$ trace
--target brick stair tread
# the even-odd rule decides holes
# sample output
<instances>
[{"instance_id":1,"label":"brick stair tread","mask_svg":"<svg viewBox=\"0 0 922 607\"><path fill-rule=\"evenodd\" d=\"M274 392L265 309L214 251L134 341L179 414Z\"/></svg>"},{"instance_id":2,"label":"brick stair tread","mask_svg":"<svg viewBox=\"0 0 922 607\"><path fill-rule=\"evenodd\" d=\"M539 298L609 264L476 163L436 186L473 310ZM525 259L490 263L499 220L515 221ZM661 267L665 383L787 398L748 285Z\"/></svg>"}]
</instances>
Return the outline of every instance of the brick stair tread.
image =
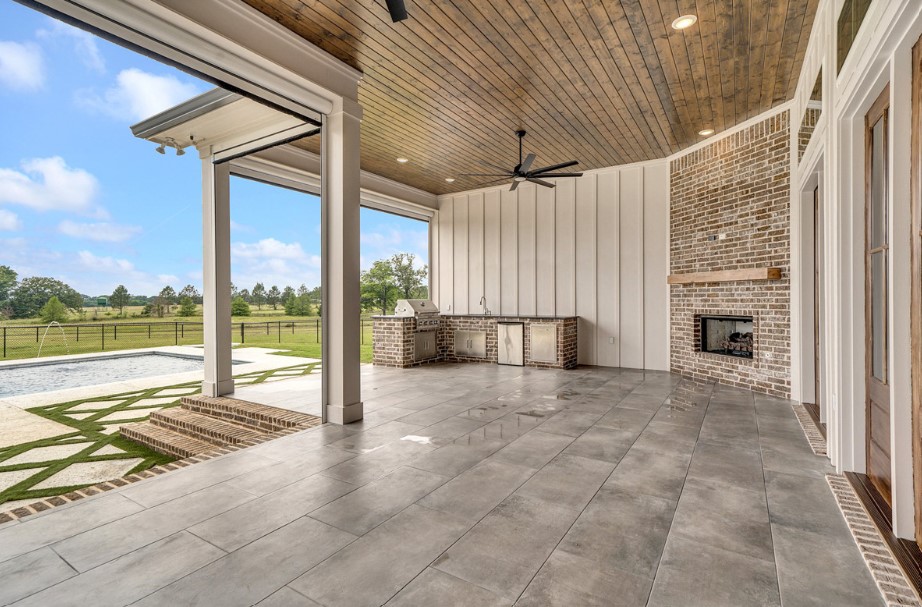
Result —
<instances>
[{"instance_id":1,"label":"brick stair tread","mask_svg":"<svg viewBox=\"0 0 922 607\"><path fill-rule=\"evenodd\" d=\"M158 452L181 458L190 457L214 449L215 445L195 438L154 424L150 422L136 422L120 426L120 433L123 437L146 446Z\"/></svg>"},{"instance_id":2,"label":"brick stair tread","mask_svg":"<svg viewBox=\"0 0 922 607\"><path fill-rule=\"evenodd\" d=\"M227 397L209 397L196 395L181 398L182 408L204 414L214 416L240 424L258 428L262 430L278 430L296 427L310 427L320 423L320 419L315 416L285 409L241 400Z\"/></svg>"},{"instance_id":3,"label":"brick stair tread","mask_svg":"<svg viewBox=\"0 0 922 607\"><path fill-rule=\"evenodd\" d=\"M203 414L177 407L173 407L152 413L150 417L150 423L216 445L232 444L259 439L268 433L264 430L230 422L224 419Z\"/></svg>"}]
</instances>

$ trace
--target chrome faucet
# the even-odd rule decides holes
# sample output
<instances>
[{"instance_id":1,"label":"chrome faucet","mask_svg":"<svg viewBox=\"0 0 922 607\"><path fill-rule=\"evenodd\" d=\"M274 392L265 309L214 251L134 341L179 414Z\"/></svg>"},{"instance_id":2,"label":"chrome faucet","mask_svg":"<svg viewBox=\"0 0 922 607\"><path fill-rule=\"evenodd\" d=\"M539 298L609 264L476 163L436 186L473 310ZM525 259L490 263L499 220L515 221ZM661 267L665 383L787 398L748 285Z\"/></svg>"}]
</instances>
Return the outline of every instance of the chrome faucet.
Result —
<instances>
[{"instance_id":1,"label":"chrome faucet","mask_svg":"<svg viewBox=\"0 0 922 607\"><path fill-rule=\"evenodd\" d=\"M486 306L486 299L485 295L480 298L479 304L482 308L483 312L481 313L484 315L489 315L489 311Z\"/></svg>"}]
</instances>

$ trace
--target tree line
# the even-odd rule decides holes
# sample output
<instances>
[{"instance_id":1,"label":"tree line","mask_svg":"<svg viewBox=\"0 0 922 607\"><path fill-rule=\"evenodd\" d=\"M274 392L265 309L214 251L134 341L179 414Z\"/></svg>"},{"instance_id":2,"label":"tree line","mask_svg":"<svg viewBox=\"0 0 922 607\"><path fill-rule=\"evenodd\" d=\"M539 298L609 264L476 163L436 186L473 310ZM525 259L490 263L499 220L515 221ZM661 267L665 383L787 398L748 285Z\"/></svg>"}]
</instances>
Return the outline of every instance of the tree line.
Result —
<instances>
[{"instance_id":1,"label":"tree line","mask_svg":"<svg viewBox=\"0 0 922 607\"><path fill-rule=\"evenodd\" d=\"M40 317L46 322L67 320L72 313L85 317L85 307L94 307L97 298L82 294L60 280L48 277L29 277L19 280L17 272L7 265L0 265L0 318L31 318ZM408 253L398 253L387 259L375 261L369 269L361 273L360 281L361 303L363 311L385 314L392 310L398 298L428 298L427 266L415 268L416 256ZM263 282L258 282L250 289L238 289L232 282L230 293L233 316L250 316L252 305L260 309L268 305L274 310L283 309L287 316L310 316L322 314L322 292L319 286L309 289L303 283L296 289L291 286L279 287L273 284L267 289ZM186 285L178 292L170 285L164 286L156 296L132 295L124 285L119 284L107 298L108 304L122 315L127 306L143 306L140 315L146 317L163 317L174 312L181 317L194 316L197 312L197 306L202 303L202 295L193 284Z\"/></svg>"}]
</instances>

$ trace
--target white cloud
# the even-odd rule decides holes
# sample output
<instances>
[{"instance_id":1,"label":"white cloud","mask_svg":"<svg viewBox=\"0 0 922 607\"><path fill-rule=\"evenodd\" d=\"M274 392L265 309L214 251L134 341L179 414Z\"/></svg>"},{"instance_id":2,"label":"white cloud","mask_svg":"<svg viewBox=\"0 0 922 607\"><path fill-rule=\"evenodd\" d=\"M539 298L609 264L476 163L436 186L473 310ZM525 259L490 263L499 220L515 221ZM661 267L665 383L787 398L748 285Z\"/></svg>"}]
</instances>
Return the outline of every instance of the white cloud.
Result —
<instances>
[{"instance_id":1,"label":"white cloud","mask_svg":"<svg viewBox=\"0 0 922 607\"><path fill-rule=\"evenodd\" d=\"M0 167L0 203L18 204L40 211L58 210L105 215L105 211L92 205L99 189L98 180L85 170L70 168L62 158L58 157L28 159L21 164L22 171Z\"/></svg>"},{"instance_id":2,"label":"white cloud","mask_svg":"<svg viewBox=\"0 0 922 607\"><path fill-rule=\"evenodd\" d=\"M78 251L75 267L71 268L72 272L80 277L80 284L77 288L89 293L109 293L117 284L124 284L131 294L155 295L167 284L171 284L175 288L179 287L177 277L165 274L156 275L137 269L131 261L107 256L99 256L89 251ZM68 264L58 262L59 267Z\"/></svg>"},{"instance_id":3,"label":"white cloud","mask_svg":"<svg viewBox=\"0 0 922 607\"><path fill-rule=\"evenodd\" d=\"M106 113L120 120L139 121L150 117L191 98L199 93L198 87L190 83L183 82L173 76L161 76L149 73L136 68L122 70L116 77L116 85L108 89L101 95L94 91L86 90L77 93L77 102L92 109Z\"/></svg>"},{"instance_id":4,"label":"white cloud","mask_svg":"<svg viewBox=\"0 0 922 607\"><path fill-rule=\"evenodd\" d=\"M59 224L58 229L61 233L72 237L100 242L123 242L140 233L142 229L138 226L114 224L105 222L97 223L77 223L66 219Z\"/></svg>"},{"instance_id":5,"label":"white cloud","mask_svg":"<svg viewBox=\"0 0 922 607\"><path fill-rule=\"evenodd\" d=\"M105 73L105 62L96 42L96 37L87 32L56 20L49 19L50 28L38 30L36 34L39 39L47 39L62 38L70 41L77 56L86 67L100 74Z\"/></svg>"},{"instance_id":6,"label":"white cloud","mask_svg":"<svg viewBox=\"0 0 922 607\"><path fill-rule=\"evenodd\" d=\"M7 210L0 209L0 231L16 231L22 228L22 224L17 215Z\"/></svg>"},{"instance_id":7,"label":"white cloud","mask_svg":"<svg viewBox=\"0 0 922 607\"><path fill-rule=\"evenodd\" d=\"M289 285L295 287L303 283L310 287L319 285L320 277L320 256L307 254L299 242L285 243L273 238L268 238L252 243L233 243L231 248L232 254L232 279L237 287L251 289L256 282L262 282L267 288L273 284L281 288Z\"/></svg>"},{"instance_id":8,"label":"white cloud","mask_svg":"<svg viewBox=\"0 0 922 607\"><path fill-rule=\"evenodd\" d=\"M362 270L367 270L375 260L387 259L398 253L410 253L415 255L414 267L419 268L427 264L428 254L428 227L424 224L418 228L403 225L400 229L382 226L378 231L363 231L361 235L362 256L360 261Z\"/></svg>"},{"instance_id":9,"label":"white cloud","mask_svg":"<svg viewBox=\"0 0 922 607\"><path fill-rule=\"evenodd\" d=\"M233 254L240 258L251 258L284 259L301 260L306 258L307 256L300 243L284 243L273 238L267 238L254 243L237 243L233 244L232 249Z\"/></svg>"},{"instance_id":10,"label":"white cloud","mask_svg":"<svg viewBox=\"0 0 922 607\"><path fill-rule=\"evenodd\" d=\"M20 43L9 41L0 41L0 83L13 90L20 91L33 91L43 88L45 77L44 63L41 48L32 42Z\"/></svg>"},{"instance_id":11,"label":"white cloud","mask_svg":"<svg viewBox=\"0 0 922 607\"><path fill-rule=\"evenodd\" d=\"M99 272L111 273L116 272L131 272L135 271L134 264L127 260L110 257L103 257L97 256L88 251L81 251L77 253L80 265L87 269Z\"/></svg>"}]
</instances>

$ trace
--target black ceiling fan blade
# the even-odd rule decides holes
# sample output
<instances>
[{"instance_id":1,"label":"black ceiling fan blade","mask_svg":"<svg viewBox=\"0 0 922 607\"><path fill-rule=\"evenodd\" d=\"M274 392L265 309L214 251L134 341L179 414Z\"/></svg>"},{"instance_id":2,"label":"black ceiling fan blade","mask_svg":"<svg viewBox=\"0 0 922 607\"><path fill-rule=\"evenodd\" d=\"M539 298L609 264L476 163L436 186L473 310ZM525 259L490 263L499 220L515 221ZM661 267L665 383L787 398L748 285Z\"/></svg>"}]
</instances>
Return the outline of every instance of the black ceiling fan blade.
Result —
<instances>
[{"instance_id":1,"label":"black ceiling fan blade","mask_svg":"<svg viewBox=\"0 0 922 607\"><path fill-rule=\"evenodd\" d=\"M553 188L556 186L553 183L532 177L527 177L526 179L527 181L546 187Z\"/></svg>"},{"instance_id":2,"label":"black ceiling fan blade","mask_svg":"<svg viewBox=\"0 0 922 607\"><path fill-rule=\"evenodd\" d=\"M533 173L529 176L533 177L544 178L569 177L579 177L583 176L583 172L577 173L547 173L535 174Z\"/></svg>"},{"instance_id":3,"label":"black ceiling fan blade","mask_svg":"<svg viewBox=\"0 0 922 607\"><path fill-rule=\"evenodd\" d=\"M547 172L572 166L577 165L579 162L575 160L571 161L536 169L530 173L534 174L547 173Z\"/></svg>"},{"instance_id":4,"label":"black ceiling fan blade","mask_svg":"<svg viewBox=\"0 0 922 607\"><path fill-rule=\"evenodd\" d=\"M514 180L511 185L511 187L509 191L515 191L521 182L517 180Z\"/></svg>"},{"instance_id":5,"label":"black ceiling fan blade","mask_svg":"<svg viewBox=\"0 0 922 607\"><path fill-rule=\"evenodd\" d=\"M408 15L404 0L386 0L386 4L391 17L394 23L407 19Z\"/></svg>"},{"instance_id":6,"label":"black ceiling fan blade","mask_svg":"<svg viewBox=\"0 0 922 607\"><path fill-rule=\"evenodd\" d=\"M529 153L525 159L519 167L517 167L517 172L524 174L528 172L531 165L534 161L537 156L533 153Z\"/></svg>"}]
</instances>

